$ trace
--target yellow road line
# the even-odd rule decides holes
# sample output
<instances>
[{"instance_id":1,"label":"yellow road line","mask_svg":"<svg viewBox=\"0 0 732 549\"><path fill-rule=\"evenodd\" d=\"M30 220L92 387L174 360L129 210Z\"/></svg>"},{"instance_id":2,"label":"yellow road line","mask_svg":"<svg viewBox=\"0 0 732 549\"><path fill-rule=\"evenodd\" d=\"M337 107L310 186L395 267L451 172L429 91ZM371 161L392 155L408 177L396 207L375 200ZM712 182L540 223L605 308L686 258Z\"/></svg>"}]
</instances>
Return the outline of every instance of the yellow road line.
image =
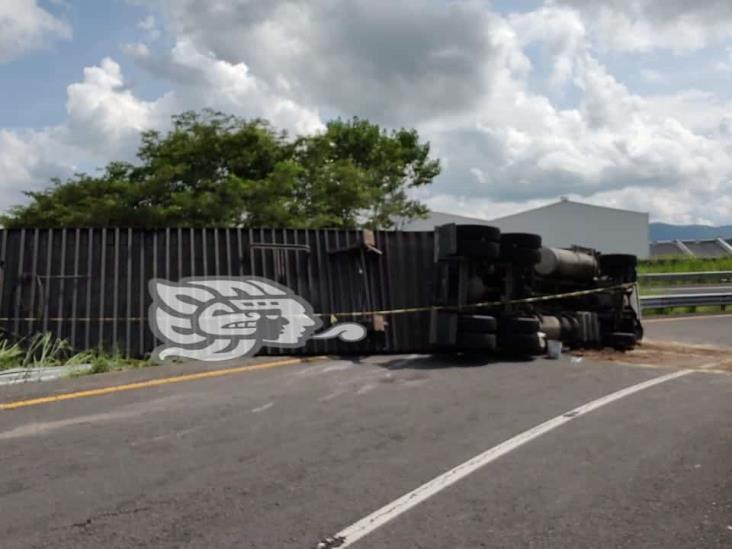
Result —
<instances>
[{"instance_id":1,"label":"yellow road line","mask_svg":"<svg viewBox=\"0 0 732 549\"><path fill-rule=\"evenodd\" d=\"M269 369L302 363L303 359L288 359L284 360L217 370L155 379L129 384L105 387L77 392L67 393L5 403L0 403L0 410L10 410L54 402L105 395L120 392L178 383L218 377L235 374Z\"/></svg>"}]
</instances>

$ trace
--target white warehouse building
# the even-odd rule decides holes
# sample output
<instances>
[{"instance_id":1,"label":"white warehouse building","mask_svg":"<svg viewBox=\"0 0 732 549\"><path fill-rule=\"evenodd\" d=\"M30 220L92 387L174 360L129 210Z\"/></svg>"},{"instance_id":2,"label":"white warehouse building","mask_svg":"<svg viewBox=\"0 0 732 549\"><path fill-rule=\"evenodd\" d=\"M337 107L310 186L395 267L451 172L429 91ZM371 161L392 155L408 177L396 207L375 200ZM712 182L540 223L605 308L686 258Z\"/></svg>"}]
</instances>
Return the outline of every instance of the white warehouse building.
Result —
<instances>
[{"instance_id":1,"label":"white warehouse building","mask_svg":"<svg viewBox=\"0 0 732 549\"><path fill-rule=\"evenodd\" d=\"M508 216L490 220L479 219L439 212L430 212L428 218L397 224L398 230L431 230L436 226L448 223L467 224L484 224L498 227L504 232L521 232L536 233L542 236L544 245L554 247L569 247L575 245L593 248L605 253L626 253L636 255L641 258L649 258L649 213L597 206L563 199L561 201Z\"/></svg>"}]
</instances>

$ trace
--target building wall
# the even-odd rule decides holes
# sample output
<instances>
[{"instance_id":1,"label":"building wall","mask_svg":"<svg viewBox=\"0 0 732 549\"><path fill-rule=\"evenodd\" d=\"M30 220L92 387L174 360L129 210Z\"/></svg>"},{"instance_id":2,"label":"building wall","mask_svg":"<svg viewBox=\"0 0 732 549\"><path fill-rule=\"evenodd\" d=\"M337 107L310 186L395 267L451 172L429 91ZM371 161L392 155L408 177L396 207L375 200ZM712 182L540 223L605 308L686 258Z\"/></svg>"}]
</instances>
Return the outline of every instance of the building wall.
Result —
<instances>
[{"instance_id":1,"label":"building wall","mask_svg":"<svg viewBox=\"0 0 732 549\"><path fill-rule=\"evenodd\" d=\"M629 253L645 259L650 256L649 235L649 217L646 213L601 207L568 201L562 201L557 203L502 218L491 220L476 219L437 212L432 212L429 218L410 222L402 226L402 230L430 230L435 226L451 222L461 224L483 224L497 226L504 232L522 232L537 233L542 236L545 245L555 247L567 247L576 245L594 248L606 253Z\"/></svg>"},{"instance_id":2,"label":"building wall","mask_svg":"<svg viewBox=\"0 0 732 549\"><path fill-rule=\"evenodd\" d=\"M545 245L556 247L565 247L576 245L594 248L606 253L628 253L644 258L649 257L649 215L645 213L600 207L566 201L491 221L492 225L499 227L503 232L531 232L541 234Z\"/></svg>"}]
</instances>

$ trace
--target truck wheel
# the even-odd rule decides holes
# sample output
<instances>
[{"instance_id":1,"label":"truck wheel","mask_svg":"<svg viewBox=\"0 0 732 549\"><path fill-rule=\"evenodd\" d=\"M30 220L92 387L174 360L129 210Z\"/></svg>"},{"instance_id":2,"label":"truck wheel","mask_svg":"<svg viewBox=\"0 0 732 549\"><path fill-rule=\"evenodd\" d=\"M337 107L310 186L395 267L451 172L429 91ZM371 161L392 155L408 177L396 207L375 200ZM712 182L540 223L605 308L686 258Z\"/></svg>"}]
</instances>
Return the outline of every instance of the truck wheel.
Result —
<instances>
[{"instance_id":1,"label":"truck wheel","mask_svg":"<svg viewBox=\"0 0 732 549\"><path fill-rule=\"evenodd\" d=\"M468 240L483 240L497 242L500 238L500 230L496 227L484 225L456 225L456 235L458 241L465 239Z\"/></svg>"},{"instance_id":2,"label":"truck wheel","mask_svg":"<svg viewBox=\"0 0 732 549\"><path fill-rule=\"evenodd\" d=\"M543 353L544 349L537 334L512 334L501 339L501 348L506 351L512 353L525 356L535 356Z\"/></svg>"},{"instance_id":3,"label":"truck wheel","mask_svg":"<svg viewBox=\"0 0 732 549\"><path fill-rule=\"evenodd\" d=\"M497 322L495 317L483 315L460 315L458 322L458 331L463 332L492 333L496 331L497 327Z\"/></svg>"},{"instance_id":4,"label":"truck wheel","mask_svg":"<svg viewBox=\"0 0 732 549\"><path fill-rule=\"evenodd\" d=\"M457 344L458 350L462 349L469 350L495 350L497 346L496 336L494 334L490 334L466 332L458 335Z\"/></svg>"},{"instance_id":5,"label":"truck wheel","mask_svg":"<svg viewBox=\"0 0 732 549\"><path fill-rule=\"evenodd\" d=\"M538 249L542 247L542 238L540 235L531 233L503 233L500 237L501 244L504 244L509 246L525 248Z\"/></svg>"},{"instance_id":6,"label":"truck wheel","mask_svg":"<svg viewBox=\"0 0 732 549\"><path fill-rule=\"evenodd\" d=\"M621 351L625 351L633 349L637 342L636 334L624 332L612 332L609 337L609 344L615 349Z\"/></svg>"},{"instance_id":7,"label":"truck wheel","mask_svg":"<svg viewBox=\"0 0 732 549\"><path fill-rule=\"evenodd\" d=\"M510 337L512 334L532 335L537 333L540 328L540 322L538 318L532 317L510 317L505 319L501 330Z\"/></svg>"},{"instance_id":8,"label":"truck wheel","mask_svg":"<svg viewBox=\"0 0 732 549\"><path fill-rule=\"evenodd\" d=\"M475 259L494 259L498 258L500 249L498 244L495 242L477 239L466 239L458 241L458 255Z\"/></svg>"},{"instance_id":9,"label":"truck wheel","mask_svg":"<svg viewBox=\"0 0 732 549\"><path fill-rule=\"evenodd\" d=\"M532 266L538 264L541 260L541 252L537 249L522 247L508 247L502 243L500 254L501 258L509 262L524 266Z\"/></svg>"},{"instance_id":10,"label":"truck wheel","mask_svg":"<svg viewBox=\"0 0 732 549\"><path fill-rule=\"evenodd\" d=\"M605 254L599 256L599 263L602 270L607 270L624 269L637 266L637 256L629 254Z\"/></svg>"}]
</instances>

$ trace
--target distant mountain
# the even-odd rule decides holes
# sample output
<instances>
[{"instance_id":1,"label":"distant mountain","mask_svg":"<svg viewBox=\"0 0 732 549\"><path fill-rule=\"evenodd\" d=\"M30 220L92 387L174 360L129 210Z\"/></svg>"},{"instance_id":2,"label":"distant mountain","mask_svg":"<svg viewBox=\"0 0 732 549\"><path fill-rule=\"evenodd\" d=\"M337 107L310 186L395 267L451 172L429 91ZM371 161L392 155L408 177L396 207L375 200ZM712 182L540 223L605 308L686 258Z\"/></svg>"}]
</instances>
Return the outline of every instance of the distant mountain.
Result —
<instances>
[{"instance_id":1,"label":"distant mountain","mask_svg":"<svg viewBox=\"0 0 732 549\"><path fill-rule=\"evenodd\" d=\"M718 227L701 225L676 225L661 223L650 223L650 241L667 240L701 240L719 238L732 238L732 225L727 225Z\"/></svg>"}]
</instances>

